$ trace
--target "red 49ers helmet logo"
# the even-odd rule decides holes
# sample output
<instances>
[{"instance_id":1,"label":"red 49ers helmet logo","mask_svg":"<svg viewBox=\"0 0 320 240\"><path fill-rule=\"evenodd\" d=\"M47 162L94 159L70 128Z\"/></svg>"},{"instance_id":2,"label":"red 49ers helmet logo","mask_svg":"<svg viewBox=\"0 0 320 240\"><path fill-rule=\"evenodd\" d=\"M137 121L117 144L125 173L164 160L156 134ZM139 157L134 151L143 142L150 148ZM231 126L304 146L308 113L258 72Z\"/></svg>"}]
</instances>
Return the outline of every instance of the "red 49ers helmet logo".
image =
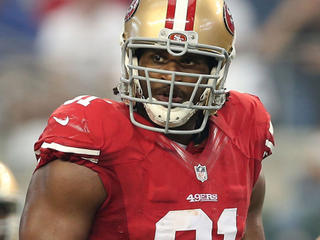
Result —
<instances>
[{"instance_id":1,"label":"red 49ers helmet logo","mask_svg":"<svg viewBox=\"0 0 320 240\"><path fill-rule=\"evenodd\" d=\"M186 35L185 35L181 33L173 33L169 35L169 39L171 40L183 42L183 41L187 41L187 39Z\"/></svg>"},{"instance_id":2,"label":"red 49ers helmet logo","mask_svg":"<svg viewBox=\"0 0 320 240\"><path fill-rule=\"evenodd\" d=\"M225 2L224 4L224 20L226 27L230 34L234 35L235 28L234 23L234 21L230 11L227 5L226 4Z\"/></svg>"},{"instance_id":3,"label":"red 49ers helmet logo","mask_svg":"<svg viewBox=\"0 0 320 240\"><path fill-rule=\"evenodd\" d=\"M132 0L130 5L128 9L124 20L126 21L130 20L136 11L138 7L140 0Z\"/></svg>"}]
</instances>

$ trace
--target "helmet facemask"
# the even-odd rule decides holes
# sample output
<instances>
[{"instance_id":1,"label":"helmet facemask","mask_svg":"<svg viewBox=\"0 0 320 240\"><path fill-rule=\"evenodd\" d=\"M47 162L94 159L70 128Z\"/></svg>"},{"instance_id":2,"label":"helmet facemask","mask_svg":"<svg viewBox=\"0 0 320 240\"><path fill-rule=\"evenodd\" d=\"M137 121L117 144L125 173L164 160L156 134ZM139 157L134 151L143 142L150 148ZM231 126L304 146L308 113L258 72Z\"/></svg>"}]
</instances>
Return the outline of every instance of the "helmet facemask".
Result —
<instances>
[{"instance_id":1,"label":"helmet facemask","mask_svg":"<svg viewBox=\"0 0 320 240\"><path fill-rule=\"evenodd\" d=\"M150 130L167 134L193 134L201 132L205 127L209 116L221 108L225 101L225 91L224 86L227 73L230 62L229 54L222 48L201 44L197 44L197 33L191 31L186 38L191 39L191 41L180 41L172 40L165 35L161 38L162 33L168 29L164 29L160 34L159 39L147 38L130 38L122 44L122 74L121 83L119 89L120 95L124 102L129 105L130 113L130 119L134 125ZM213 59L218 63L211 67L210 74L206 74L179 72L147 67L139 66L137 54L137 49L153 49L166 51L173 56L182 56L185 54L192 54L205 56ZM137 103L142 103L149 117L157 126L149 126L137 121L133 113ZM195 129L187 130L176 129L182 126L199 110L203 112L203 122ZM162 83L168 91L167 100L157 100L153 95L151 87L152 83ZM193 88L192 93L188 100L183 102L178 102L174 101L174 94L180 86ZM184 77L191 77L197 79L194 83L179 81L175 79ZM150 77L154 73L171 76L169 80ZM196 100L199 91L203 94ZM141 85L146 86L143 91Z\"/></svg>"}]
</instances>

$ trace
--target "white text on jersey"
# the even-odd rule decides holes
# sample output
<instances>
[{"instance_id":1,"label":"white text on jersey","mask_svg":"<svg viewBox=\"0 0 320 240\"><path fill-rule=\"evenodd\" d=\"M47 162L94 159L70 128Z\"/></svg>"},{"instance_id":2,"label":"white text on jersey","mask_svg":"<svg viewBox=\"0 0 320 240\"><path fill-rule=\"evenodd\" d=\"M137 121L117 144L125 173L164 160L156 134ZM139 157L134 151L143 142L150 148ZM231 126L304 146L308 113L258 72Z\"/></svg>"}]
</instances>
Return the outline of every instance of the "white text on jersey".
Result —
<instances>
[{"instance_id":1,"label":"white text on jersey","mask_svg":"<svg viewBox=\"0 0 320 240\"><path fill-rule=\"evenodd\" d=\"M212 194L208 193L204 194L200 194L196 193L198 194L191 194L185 199L188 200L190 202L217 202L218 200L218 195L216 194Z\"/></svg>"}]
</instances>

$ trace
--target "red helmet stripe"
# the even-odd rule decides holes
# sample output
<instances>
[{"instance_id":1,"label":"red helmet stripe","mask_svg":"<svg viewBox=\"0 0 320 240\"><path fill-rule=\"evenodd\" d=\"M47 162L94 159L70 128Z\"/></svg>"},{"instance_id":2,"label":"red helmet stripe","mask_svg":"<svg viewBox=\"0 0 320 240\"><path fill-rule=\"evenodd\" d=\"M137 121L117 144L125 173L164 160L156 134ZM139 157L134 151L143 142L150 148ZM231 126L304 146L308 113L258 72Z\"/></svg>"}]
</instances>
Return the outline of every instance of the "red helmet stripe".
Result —
<instances>
[{"instance_id":1,"label":"red helmet stripe","mask_svg":"<svg viewBox=\"0 0 320 240\"><path fill-rule=\"evenodd\" d=\"M178 0L168 0L167 14L166 19L165 28L172 29L173 29L174 21L176 6L176 1Z\"/></svg>"},{"instance_id":2,"label":"red helmet stripe","mask_svg":"<svg viewBox=\"0 0 320 240\"><path fill-rule=\"evenodd\" d=\"M188 8L186 22L185 30L188 31L192 31L194 27L194 22L196 7L196 0L189 0L188 3Z\"/></svg>"}]
</instances>

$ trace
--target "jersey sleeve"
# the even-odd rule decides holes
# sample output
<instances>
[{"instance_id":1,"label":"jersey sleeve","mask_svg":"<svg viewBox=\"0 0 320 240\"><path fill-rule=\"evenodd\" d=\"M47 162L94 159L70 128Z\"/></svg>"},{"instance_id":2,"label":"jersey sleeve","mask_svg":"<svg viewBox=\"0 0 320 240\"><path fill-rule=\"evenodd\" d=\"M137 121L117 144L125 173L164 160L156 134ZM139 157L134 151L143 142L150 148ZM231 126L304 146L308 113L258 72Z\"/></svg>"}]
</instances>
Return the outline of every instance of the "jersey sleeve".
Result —
<instances>
[{"instance_id":1,"label":"jersey sleeve","mask_svg":"<svg viewBox=\"0 0 320 240\"><path fill-rule=\"evenodd\" d=\"M267 111L258 97L250 94L246 94L233 91L230 91L230 98L232 98L228 109L226 110L230 112L224 120L225 124L230 126L228 128L235 142L244 154L251 158L261 161L268 156L271 155L274 145L273 129L270 115Z\"/></svg>"},{"instance_id":2,"label":"jersey sleeve","mask_svg":"<svg viewBox=\"0 0 320 240\"><path fill-rule=\"evenodd\" d=\"M58 159L74 161L82 159L97 163L100 157L101 141L98 135L94 134L98 131L95 116L89 106L90 102L95 100L97 101L95 97L86 98L89 104L78 102L85 99L78 97L76 101L67 101L57 109L53 113L50 117L47 125L45 129L34 146L36 156L39 162L39 166L41 166L52 160Z\"/></svg>"},{"instance_id":3,"label":"jersey sleeve","mask_svg":"<svg viewBox=\"0 0 320 240\"><path fill-rule=\"evenodd\" d=\"M273 126L271 121L270 116L266 111L259 99L259 104L261 107L261 109L257 109L257 123L256 128L254 132L255 133L252 137L253 147L254 151L253 155L255 168L254 173L254 183L256 182L260 174L262 166L261 164L262 160L271 155L275 144L274 141L273 130Z\"/></svg>"},{"instance_id":4,"label":"jersey sleeve","mask_svg":"<svg viewBox=\"0 0 320 240\"><path fill-rule=\"evenodd\" d=\"M251 103L251 113L247 116L252 119L247 123L252 122L248 127L252 129L250 132L249 138L247 140L249 144L250 148L249 153L254 162L254 183L256 182L260 174L262 166L261 161L270 155L271 155L275 144L274 141L273 130L273 126L271 120L270 114L267 112L259 98L253 95L248 95L249 100Z\"/></svg>"},{"instance_id":5,"label":"jersey sleeve","mask_svg":"<svg viewBox=\"0 0 320 240\"><path fill-rule=\"evenodd\" d=\"M255 131L252 132L251 139L250 141L253 146L253 154L252 152L253 157L259 161L263 160L263 159L272 154L272 153L274 146L274 138L273 134L274 134L273 126L271 120L271 118L269 114L265 109L258 97L252 96L256 102L256 107L254 115L255 126L254 124Z\"/></svg>"},{"instance_id":6,"label":"jersey sleeve","mask_svg":"<svg viewBox=\"0 0 320 240\"><path fill-rule=\"evenodd\" d=\"M35 144L34 148L38 164L35 171L52 161L59 159L87 167L96 172L99 176L104 186L108 196L110 195L112 183L114 176L112 155L126 146L126 142L132 134L132 131L129 124L129 120L126 116L127 107L120 103L91 96L81 96L71 100L67 101L53 112L49 119L46 127ZM105 207L109 201L107 197L105 202L101 207Z\"/></svg>"},{"instance_id":7,"label":"jersey sleeve","mask_svg":"<svg viewBox=\"0 0 320 240\"><path fill-rule=\"evenodd\" d=\"M117 151L124 146L127 138L130 137L131 130L128 126L128 119L124 116L121 104L110 100L97 98L92 96L80 96L72 100L67 101L53 112L49 119L46 127L34 146L35 153L38 161L38 168L55 159L61 159L87 166L91 168L95 168L106 165L106 158L113 153Z\"/></svg>"},{"instance_id":8,"label":"jersey sleeve","mask_svg":"<svg viewBox=\"0 0 320 240\"><path fill-rule=\"evenodd\" d=\"M241 93L234 91L230 91L230 95L226 104L215 119L215 123L228 134L232 141L245 156L252 160L251 162L253 171L253 178L255 183L261 171L261 163L263 159L272 154L272 152L274 145L273 129L269 113L267 112L259 98L253 95Z\"/></svg>"}]
</instances>

